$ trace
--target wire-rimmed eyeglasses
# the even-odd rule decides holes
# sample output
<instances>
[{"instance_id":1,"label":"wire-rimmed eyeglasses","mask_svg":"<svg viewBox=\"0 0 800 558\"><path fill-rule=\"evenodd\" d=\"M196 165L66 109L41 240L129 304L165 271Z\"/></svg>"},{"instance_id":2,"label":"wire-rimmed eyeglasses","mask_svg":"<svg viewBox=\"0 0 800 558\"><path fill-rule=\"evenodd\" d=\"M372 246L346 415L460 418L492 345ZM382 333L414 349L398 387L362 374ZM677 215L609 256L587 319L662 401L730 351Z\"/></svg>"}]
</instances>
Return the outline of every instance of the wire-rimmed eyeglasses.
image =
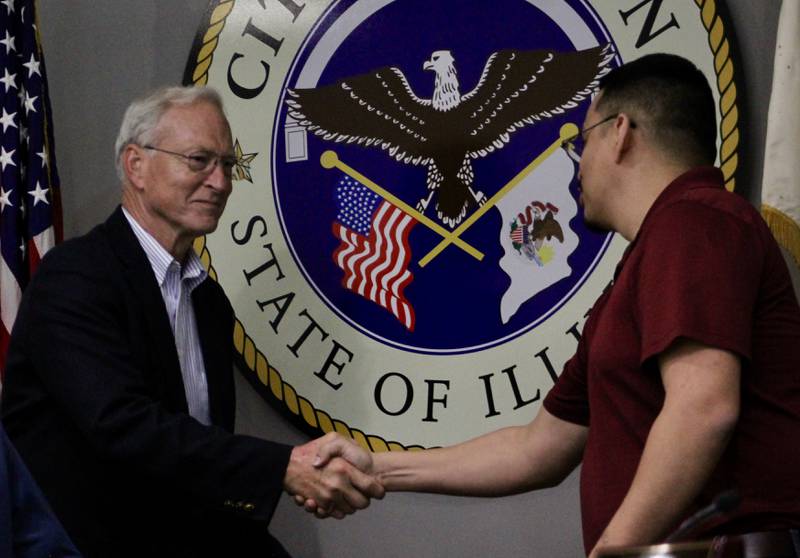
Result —
<instances>
[{"instance_id":1,"label":"wire-rimmed eyeglasses","mask_svg":"<svg viewBox=\"0 0 800 558\"><path fill-rule=\"evenodd\" d=\"M619 112L606 117L595 123L580 130L575 134L562 141L561 146L564 148L570 147L578 156L582 155L585 146L587 133L595 128L616 118L621 114ZM636 128L636 124L630 119L630 128Z\"/></svg>"},{"instance_id":2,"label":"wire-rimmed eyeglasses","mask_svg":"<svg viewBox=\"0 0 800 558\"><path fill-rule=\"evenodd\" d=\"M211 172L216 165L220 165L226 177L230 177L234 168L238 161L237 157L230 155L225 155L210 151L200 151L189 154L180 153L153 146L148 144L141 146L145 149L152 150L172 155L181 158L186 163L190 170L197 173Z\"/></svg>"}]
</instances>

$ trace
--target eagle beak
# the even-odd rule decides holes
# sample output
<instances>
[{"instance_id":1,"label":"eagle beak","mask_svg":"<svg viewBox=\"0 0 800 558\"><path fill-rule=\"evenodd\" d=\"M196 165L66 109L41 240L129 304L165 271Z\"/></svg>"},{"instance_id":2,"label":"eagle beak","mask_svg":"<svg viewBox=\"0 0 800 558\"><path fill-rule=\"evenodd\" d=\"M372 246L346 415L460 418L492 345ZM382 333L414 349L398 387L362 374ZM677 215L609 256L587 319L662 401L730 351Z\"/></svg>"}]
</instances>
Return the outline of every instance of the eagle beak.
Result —
<instances>
[{"instance_id":1,"label":"eagle beak","mask_svg":"<svg viewBox=\"0 0 800 558\"><path fill-rule=\"evenodd\" d=\"M432 70L434 67L433 62L430 60L426 61L425 61L423 65L423 70Z\"/></svg>"}]
</instances>

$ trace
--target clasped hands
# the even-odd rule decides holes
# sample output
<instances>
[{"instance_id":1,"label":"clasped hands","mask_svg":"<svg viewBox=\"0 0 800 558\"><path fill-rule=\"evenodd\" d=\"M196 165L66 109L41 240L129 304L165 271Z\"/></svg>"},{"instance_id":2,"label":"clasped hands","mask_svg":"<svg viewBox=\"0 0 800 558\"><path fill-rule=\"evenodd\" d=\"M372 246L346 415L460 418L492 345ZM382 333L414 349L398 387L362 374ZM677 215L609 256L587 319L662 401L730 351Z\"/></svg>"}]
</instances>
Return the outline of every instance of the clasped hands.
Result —
<instances>
[{"instance_id":1,"label":"clasped hands","mask_svg":"<svg viewBox=\"0 0 800 558\"><path fill-rule=\"evenodd\" d=\"M284 480L284 487L288 493L294 496L295 502L321 519L329 516L340 519L361 509L368 507L372 498L382 498L385 492L383 486L374 475L372 455L354 442L335 433L331 433L303 445L293 448Z\"/></svg>"}]
</instances>

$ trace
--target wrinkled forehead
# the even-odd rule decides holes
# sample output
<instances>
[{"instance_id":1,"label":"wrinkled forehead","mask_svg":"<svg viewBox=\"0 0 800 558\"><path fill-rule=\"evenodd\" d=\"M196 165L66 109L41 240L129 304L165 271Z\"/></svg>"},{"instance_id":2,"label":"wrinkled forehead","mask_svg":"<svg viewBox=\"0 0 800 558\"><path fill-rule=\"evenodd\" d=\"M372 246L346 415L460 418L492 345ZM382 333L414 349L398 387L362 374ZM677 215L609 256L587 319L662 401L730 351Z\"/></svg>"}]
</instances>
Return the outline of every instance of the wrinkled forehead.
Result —
<instances>
[{"instance_id":1,"label":"wrinkled forehead","mask_svg":"<svg viewBox=\"0 0 800 558\"><path fill-rule=\"evenodd\" d=\"M175 136L180 137L195 137L199 139L211 140L215 143L228 146L232 145L230 125L223 111L214 103L204 100L199 100L192 103L182 104L174 104L164 111L155 128L156 135L160 140Z\"/></svg>"}]
</instances>

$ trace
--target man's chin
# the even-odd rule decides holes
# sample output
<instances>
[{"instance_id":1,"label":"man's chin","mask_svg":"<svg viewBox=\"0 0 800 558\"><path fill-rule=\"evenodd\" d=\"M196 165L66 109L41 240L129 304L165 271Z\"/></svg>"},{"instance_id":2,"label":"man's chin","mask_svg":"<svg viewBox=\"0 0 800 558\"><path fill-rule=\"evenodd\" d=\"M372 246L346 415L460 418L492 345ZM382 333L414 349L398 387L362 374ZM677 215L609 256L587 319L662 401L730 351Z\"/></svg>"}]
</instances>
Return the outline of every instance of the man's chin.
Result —
<instances>
[{"instance_id":1,"label":"man's chin","mask_svg":"<svg viewBox=\"0 0 800 558\"><path fill-rule=\"evenodd\" d=\"M587 229L593 232L602 233L610 232L611 228L607 225L596 220L590 216L587 216L584 211L584 222Z\"/></svg>"},{"instance_id":2,"label":"man's chin","mask_svg":"<svg viewBox=\"0 0 800 558\"><path fill-rule=\"evenodd\" d=\"M206 228L211 227L212 230L216 228L224 210L224 206L221 207L209 204L199 208L194 214L195 221L198 227Z\"/></svg>"},{"instance_id":3,"label":"man's chin","mask_svg":"<svg viewBox=\"0 0 800 558\"><path fill-rule=\"evenodd\" d=\"M195 221L193 229L193 234L197 237L212 233L216 230L220 218L215 215L213 216L205 216L204 218L198 219Z\"/></svg>"},{"instance_id":4,"label":"man's chin","mask_svg":"<svg viewBox=\"0 0 800 558\"><path fill-rule=\"evenodd\" d=\"M601 233L605 233L610 232L610 228L600 225L588 222L586 222L587 229L592 232Z\"/></svg>"}]
</instances>

